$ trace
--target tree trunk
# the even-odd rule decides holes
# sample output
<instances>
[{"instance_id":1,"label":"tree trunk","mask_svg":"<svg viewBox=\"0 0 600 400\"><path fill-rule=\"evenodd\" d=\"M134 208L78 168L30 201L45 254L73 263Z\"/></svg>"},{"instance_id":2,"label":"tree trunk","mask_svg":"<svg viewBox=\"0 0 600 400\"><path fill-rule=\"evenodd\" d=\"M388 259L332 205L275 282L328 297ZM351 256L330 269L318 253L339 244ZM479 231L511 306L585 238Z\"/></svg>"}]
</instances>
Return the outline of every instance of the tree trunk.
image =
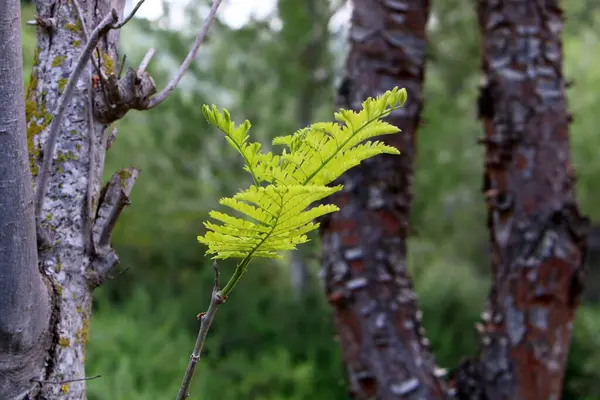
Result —
<instances>
[{"instance_id":1,"label":"tree trunk","mask_svg":"<svg viewBox=\"0 0 600 400\"><path fill-rule=\"evenodd\" d=\"M118 259L110 247L110 233L117 217L128 201L127 197L137 173L133 170L124 170L116 174L100 196L100 185L106 147L105 125L95 121L92 108L92 84L91 67L78 80L59 129L54 151L44 155L52 121L59 113L57 107L91 31L113 9L122 14L124 0L63 2L44 0L36 1L37 41L32 74L24 105L21 77L19 2L10 0L0 16L0 53L11 57L2 57L0 125L2 186L4 190L0 193L1 263L0 287L3 300L0 304L0 369L9 373L0 375L0 390L11 398L16 398L67 399L85 399L85 346L88 335L92 292L105 278ZM115 75L119 30L111 30L100 40L98 61L107 76ZM34 179L34 190L39 192L42 161L48 157L53 161L45 190L42 194L44 201L37 220L37 245L32 202L30 170ZM80 5L85 21L85 31L79 19L76 5ZM48 306L48 290L42 279L49 281L52 314ZM94 96L93 105L102 106L102 99ZM24 307L35 311L23 314ZM32 390L31 378L36 379Z\"/></svg>"},{"instance_id":2,"label":"tree trunk","mask_svg":"<svg viewBox=\"0 0 600 400\"><path fill-rule=\"evenodd\" d=\"M37 0L35 20L37 39L30 85L23 103L19 2L8 0L0 4L0 115L0 186L0 291L0 390L4 399L85 399L85 347L87 342L93 290L107 279L119 259L111 247L112 231L120 214L129 201L129 195L138 173L133 167L117 171L101 191L100 186L106 150L116 133L106 134L107 126L125 115L130 109L147 110L156 107L169 96L196 55L221 2L215 0L190 52L167 87L156 96L154 81L145 69L154 51L149 51L138 69L131 68L121 77L117 51L119 30L132 16L123 19L124 0Z\"/></svg>"},{"instance_id":3,"label":"tree trunk","mask_svg":"<svg viewBox=\"0 0 600 400\"><path fill-rule=\"evenodd\" d=\"M579 302L583 281L588 221L579 214L574 191L574 171L570 161L568 130L569 118L565 97L565 84L562 72L562 48L561 35L563 15L557 0L531 1L486 0L477 2L482 38L483 85L479 102L480 114L485 130L485 160L484 191L488 206L488 224L490 232L493 284L481 327L482 347L479 362L466 362L455 376L459 398L478 399L557 399L561 397L563 379L575 312Z\"/></svg>"},{"instance_id":4,"label":"tree trunk","mask_svg":"<svg viewBox=\"0 0 600 400\"><path fill-rule=\"evenodd\" d=\"M58 2L54 0L37 0L37 17L54 19L57 25L52 29L37 28L37 47L31 81L26 100L28 137L32 144L30 152L32 170L36 177L42 157L54 157L52 171L47 188L41 218L44 228L51 233L49 249L39 251L40 259L45 273L53 281L55 289L55 305L58 317L53 328L54 342L50 353L53 361L46 371L45 381L62 383L41 384L45 398L77 399L85 398L85 381L71 381L85 377L85 347L88 335L93 288L101 282L110 264L118 261L113 253L103 261L93 240L93 233L102 216L95 220L93 210L102 209L105 204L99 204L99 187L103 169L106 146L105 125L95 121L90 110L91 66L79 81L60 129L54 154L42 154L48 135L48 118L56 108L65 85L64 79L70 76L80 55L85 39L74 2ZM78 0L85 18L87 32L91 32L113 7L122 16L125 0L107 1ZM101 68L108 74L114 73L117 57L116 48L120 31L114 29L99 43Z\"/></svg>"},{"instance_id":5,"label":"tree trunk","mask_svg":"<svg viewBox=\"0 0 600 400\"><path fill-rule=\"evenodd\" d=\"M349 171L340 179L345 188L334 200L341 210L323 221L322 231L323 263L326 293L335 313L335 320L347 369L351 397L363 399L438 399L444 397L444 386L441 380L421 324L421 315L406 267L406 241L412 194L411 189L415 135L420 119L425 56L425 30L429 9L428 1L376 0L355 0L350 34L351 48L346 64L346 76L338 94L339 107L358 109L367 96L375 96L395 86L404 87L408 92L408 100L405 107L393 113L387 120L402 129L401 133L385 141L401 150L401 156L378 156Z\"/></svg>"},{"instance_id":6,"label":"tree trunk","mask_svg":"<svg viewBox=\"0 0 600 400\"><path fill-rule=\"evenodd\" d=\"M28 163L25 121L25 110L22 73L20 2L16 0L5 0L0 3L0 194L0 392L4 399L21 398L35 386L30 379L41 379L49 340L50 306L50 293L39 272L31 179Z\"/></svg>"}]
</instances>

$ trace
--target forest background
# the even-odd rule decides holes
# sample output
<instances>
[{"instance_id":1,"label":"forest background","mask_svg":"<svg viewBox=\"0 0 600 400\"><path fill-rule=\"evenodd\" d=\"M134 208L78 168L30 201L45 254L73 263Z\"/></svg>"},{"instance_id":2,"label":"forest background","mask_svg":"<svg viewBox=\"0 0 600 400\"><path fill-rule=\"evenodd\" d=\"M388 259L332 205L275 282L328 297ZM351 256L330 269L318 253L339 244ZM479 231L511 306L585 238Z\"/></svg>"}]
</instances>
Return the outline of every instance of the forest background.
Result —
<instances>
[{"instance_id":1,"label":"forest background","mask_svg":"<svg viewBox=\"0 0 600 400\"><path fill-rule=\"evenodd\" d=\"M263 143L315 121L331 120L334 91L343 73L349 12L344 0L277 0L274 9L245 21L226 17L212 26L210 36L176 93L152 113L131 112L118 124L119 137L107 155L107 172L132 165L142 170L132 194L132 205L123 213L112 241L121 258L120 274L96 291L87 354L87 374L102 376L87 383L89 400L126 400L171 398L177 391L199 323L194 316L206 307L213 279L211 265L195 236L205 232L201 223L220 197L231 195L249 182L235 153L229 149L222 135L207 125L200 111L203 103L226 107L240 123L245 117L253 123L253 135ZM424 323L439 365L451 370L466 355L475 353L479 339L475 327L490 284L485 210L482 192L483 148L476 142L483 132L475 117L479 80L479 35L473 2L458 0L433 1L428 37L424 116L418 137L413 206L408 260L424 316ZM318 274L320 267L318 237L314 240L283 260L255 263L226 305L222 307L209 336L206 352L191 390L193 397L228 400L254 400L347 399L339 347ZM573 159L578 174L577 193L582 211L600 224L600 136L597 121L600 99L600 0L572 0L563 2L567 19L564 35L566 77L574 82L568 91L569 107L575 118L570 130ZM139 61L149 46L158 50L149 69L161 88L190 47L196 28L209 9L203 0L189 0L183 9L172 10L168 2L150 12L152 19L136 18L122 30L121 47L131 65ZM600 399L600 250L600 227L590 234L590 271L585 294L585 305L579 309L567 370L564 399ZM27 86L35 47L35 30L24 25L34 14L33 6L23 1L24 78ZM225 275L233 265L223 264Z\"/></svg>"}]
</instances>

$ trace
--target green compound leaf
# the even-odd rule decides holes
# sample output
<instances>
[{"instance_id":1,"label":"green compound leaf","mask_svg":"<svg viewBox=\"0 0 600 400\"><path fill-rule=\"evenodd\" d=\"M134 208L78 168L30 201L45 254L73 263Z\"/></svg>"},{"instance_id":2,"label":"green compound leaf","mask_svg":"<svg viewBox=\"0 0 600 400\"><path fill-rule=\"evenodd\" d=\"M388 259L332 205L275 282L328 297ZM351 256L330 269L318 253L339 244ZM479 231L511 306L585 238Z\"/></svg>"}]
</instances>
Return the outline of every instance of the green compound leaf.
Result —
<instances>
[{"instance_id":1,"label":"green compound leaf","mask_svg":"<svg viewBox=\"0 0 600 400\"><path fill-rule=\"evenodd\" d=\"M219 111L216 106L203 106L203 112L208 121L224 133L227 141L244 158L244 168L254 178L254 185L232 197L220 199L220 204L232 209L244 218L215 211L210 212L210 217L221 224L208 221L203 224L209 231L203 236L199 236L198 241L208 246L207 254L211 254L215 259L243 258L245 266L252 257L279 258L278 251L296 249L296 245L308 241L306 234L319 226L313 219L339 210L335 205L321 205L309 208L314 203L342 189L341 185L333 187L327 186L346 171L364 160L379 154L400 154L398 150L379 141L367 141L375 137L399 132L398 128L382 120L393 111L403 106L407 97L405 89L395 88L374 99L370 98L363 102L361 111L341 110L334 116L339 123L316 123L291 135L275 138L272 144L285 146L281 156L262 152L260 143L249 141L250 122L236 126L226 110Z\"/></svg>"}]
</instances>

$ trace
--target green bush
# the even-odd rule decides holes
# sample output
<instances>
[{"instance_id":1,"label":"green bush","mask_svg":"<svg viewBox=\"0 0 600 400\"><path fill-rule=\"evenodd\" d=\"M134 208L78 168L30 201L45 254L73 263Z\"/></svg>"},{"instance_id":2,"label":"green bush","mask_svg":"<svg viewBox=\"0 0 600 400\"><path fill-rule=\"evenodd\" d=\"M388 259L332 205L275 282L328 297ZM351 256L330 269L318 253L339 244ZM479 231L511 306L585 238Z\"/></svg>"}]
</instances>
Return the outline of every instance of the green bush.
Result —
<instances>
[{"instance_id":1,"label":"green bush","mask_svg":"<svg viewBox=\"0 0 600 400\"><path fill-rule=\"evenodd\" d=\"M319 393L319 398L344 399L345 393L339 344L335 342L331 316L317 285L301 299L295 300L291 294L285 269L275 264L262 264L257 263L237 287L235 294L220 308L205 347L205 352L191 390L191 398L222 399L297 399L306 398L307 393ZM181 286L176 282L163 281L166 295L156 296L146 289L142 279L134 290L117 303L108 301L107 296L111 291L110 283L98 293L91 325L91 335L88 346L87 365L88 376L99 374L103 377L89 382L89 396L90 400L113 399L171 398L176 394L188 360L199 324L195 316L207 306L213 278L210 265L185 273L187 284ZM223 276L231 272L231 265L223 265ZM130 279L125 272L119 279Z\"/></svg>"}]
</instances>

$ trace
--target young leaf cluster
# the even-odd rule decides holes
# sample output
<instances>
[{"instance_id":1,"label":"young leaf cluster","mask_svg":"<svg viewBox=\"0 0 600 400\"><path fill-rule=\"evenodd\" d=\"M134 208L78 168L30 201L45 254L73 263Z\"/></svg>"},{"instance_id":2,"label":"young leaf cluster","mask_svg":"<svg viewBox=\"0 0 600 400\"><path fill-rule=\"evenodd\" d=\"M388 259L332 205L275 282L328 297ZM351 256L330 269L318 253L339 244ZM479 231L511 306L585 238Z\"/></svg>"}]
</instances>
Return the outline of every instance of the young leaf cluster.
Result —
<instances>
[{"instance_id":1,"label":"young leaf cluster","mask_svg":"<svg viewBox=\"0 0 600 400\"><path fill-rule=\"evenodd\" d=\"M313 219L340 210L333 204L308 207L342 189L341 185L327 186L346 171L364 160L379 154L399 154L398 150L381 142L367 140L375 137L399 132L398 128L381 120L404 105L407 95L405 89L394 88L380 96L365 100L359 112L342 109L334 115L338 123L317 123L289 135L275 138L272 144L285 146L280 155L261 151L261 144L249 140L250 121L236 126L227 110L219 111L216 106L203 106L203 112L208 121L223 132L227 141L242 157L245 163L244 168L253 178L254 184L231 197L221 199L219 203L237 212L239 216L211 210L210 216L215 222L208 221L203 224L208 230L206 234L198 237L198 241L208 246L207 254L212 254L215 259L242 258L244 268L252 257L279 258L278 251L295 249L298 244L308 241L306 234L319 226Z\"/></svg>"}]
</instances>

